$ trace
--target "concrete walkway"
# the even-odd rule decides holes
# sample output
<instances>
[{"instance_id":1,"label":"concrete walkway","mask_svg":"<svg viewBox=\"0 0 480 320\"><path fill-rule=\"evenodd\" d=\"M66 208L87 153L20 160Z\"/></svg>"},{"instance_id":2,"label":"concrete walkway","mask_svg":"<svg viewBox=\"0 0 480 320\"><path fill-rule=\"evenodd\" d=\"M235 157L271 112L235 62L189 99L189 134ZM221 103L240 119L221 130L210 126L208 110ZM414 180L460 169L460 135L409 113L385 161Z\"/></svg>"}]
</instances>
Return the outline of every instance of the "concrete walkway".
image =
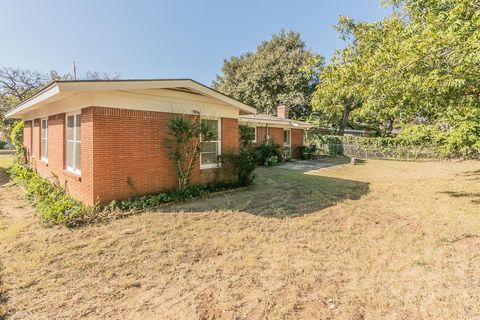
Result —
<instances>
[{"instance_id":1,"label":"concrete walkway","mask_svg":"<svg viewBox=\"0 0 480 320\"><path fill-rule=\"evenodd\" d=\"M346 164L350 162L350 158L320 158L322 159L308 160L293 160L280 163L277 167L288 169L301 171L306 172L311 171L315 171L326 168L342 165Z\"/></svg>"}]
</instances>

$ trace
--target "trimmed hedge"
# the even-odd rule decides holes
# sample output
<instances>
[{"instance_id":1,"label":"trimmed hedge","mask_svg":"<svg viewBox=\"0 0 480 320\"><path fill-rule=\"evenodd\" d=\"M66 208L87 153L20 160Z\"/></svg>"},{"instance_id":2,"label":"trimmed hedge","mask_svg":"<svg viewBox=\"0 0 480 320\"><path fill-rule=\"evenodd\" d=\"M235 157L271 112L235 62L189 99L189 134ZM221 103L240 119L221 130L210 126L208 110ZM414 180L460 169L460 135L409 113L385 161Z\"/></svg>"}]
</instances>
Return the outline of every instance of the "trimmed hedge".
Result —
<instances>
[{"instance_id":1,"label":"trimmed hedge","mask_svg":"<svg viewBox=\"0 0 480 320\"><path fill-rule=\"evenodd\" d=\"M384 154L391 158L405 158L405 156L412 158L421 157L450 158L480 158L480 122L478 120L467 122L463 122L451 127L432 124L418 125L411 125L404 127L401 133L395 137L366 137L348 136L314 135L309 137L312 143L318 144L323 154L336 155L344 154L346 146L351 147L366 153Z\"/></svg>"},{"instance_id":2,"label":"trimmed hedge","mask_svg":"<svg viewBox=\"0 0 480 320\"><path fill-rule=\"evenodd\" d=\"M429 145L416 144L397 137L395 138L371 137L345 136L321 135L309 136L309 142L316 145L320 154L332 156L339 156L350 155L361 156L366 155L370 157L406 159L404 158L440 157L439 153L435 146Z\"/></svg>"}]
</instances>

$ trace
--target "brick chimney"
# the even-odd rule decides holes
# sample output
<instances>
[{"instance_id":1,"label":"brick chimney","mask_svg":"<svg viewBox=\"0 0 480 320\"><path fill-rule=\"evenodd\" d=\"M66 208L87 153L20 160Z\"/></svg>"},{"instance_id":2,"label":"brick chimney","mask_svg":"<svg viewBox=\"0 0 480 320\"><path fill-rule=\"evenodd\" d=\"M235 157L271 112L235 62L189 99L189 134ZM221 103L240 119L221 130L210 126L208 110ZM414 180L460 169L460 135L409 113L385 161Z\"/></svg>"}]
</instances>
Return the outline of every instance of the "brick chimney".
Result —
<instances>
[{"instance_id":1,"label":"brick chimney","mask_svg":"<svg viewBox=\"0 0 480 320\"><path fill-rule=\"evenodd\" d=\"M279 118L288 119L289 108L285 105L279 105L277 108L277 115Z\"/></svg>"}]
</instances>

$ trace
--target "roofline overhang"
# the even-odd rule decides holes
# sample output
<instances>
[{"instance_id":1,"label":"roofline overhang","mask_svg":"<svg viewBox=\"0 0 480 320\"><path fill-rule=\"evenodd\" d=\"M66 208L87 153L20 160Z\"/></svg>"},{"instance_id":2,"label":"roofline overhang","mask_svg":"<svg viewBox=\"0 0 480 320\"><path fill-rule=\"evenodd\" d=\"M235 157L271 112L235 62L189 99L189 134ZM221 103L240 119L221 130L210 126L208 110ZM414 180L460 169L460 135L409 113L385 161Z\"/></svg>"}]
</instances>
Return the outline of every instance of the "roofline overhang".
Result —
<instances>
[{"instance_id":1,"label":"roofline overhang","mask_svg":"<svg viewBox=\"0 0 480 320\"><path fill-rule=\"evenodd\" d=\"M314 125L307 123L294 120L284 119L275 120L257 119L239 116L239 122L248 123L256 123L269 124L283 126L281 125L292 127L302 128L306 129L314 127Z\"/></svg>"},{"instance_id":2,"label":"roofline overhang","mask_svg":"<svg viewBox=\"0 0 480 320\"><path fill-rule=\"evenodd\" d=\"M237 108L247 114L256 114L256 109L232 98L209 87L191 79L129 79L127 80L65 80L53 81L48 84L33 96L19 104L5 115L6 118L14 118L19 112L24 111L37 104L47 100L61 93L87 92L102 91L129 90L142 89L165 89L181 87L185 87L191 89L200 93L217 99Z\"/></svg>"}]
</instances>

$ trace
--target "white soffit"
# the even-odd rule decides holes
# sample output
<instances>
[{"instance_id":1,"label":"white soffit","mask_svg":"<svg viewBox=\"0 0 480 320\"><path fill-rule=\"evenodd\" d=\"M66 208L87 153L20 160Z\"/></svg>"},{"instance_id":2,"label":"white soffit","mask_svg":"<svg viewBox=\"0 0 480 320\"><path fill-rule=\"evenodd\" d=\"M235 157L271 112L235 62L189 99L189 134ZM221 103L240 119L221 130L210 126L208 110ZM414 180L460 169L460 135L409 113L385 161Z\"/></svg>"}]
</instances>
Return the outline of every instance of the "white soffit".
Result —
<instances>
[{"instance_id":1,"label":"white soffit","mask_svg":"<svg viewBox=\"0 0 480 320\"><path fill-rule=\"evenodd\" d=\"M6 114L7 118L17 118L26 113L40 108L44 105L64 99L76 94L84 92L113 91L141 90L150 89L174 89L186 92L196 93L211 97L240 110L240 114L251 114L256 113L256 109L251 107L199 83L190 79L181 79L177 80L113 80L57 81L53 82L40 91L35 95L18 105L12 110Z\"/></svg>"}]
</instances>

